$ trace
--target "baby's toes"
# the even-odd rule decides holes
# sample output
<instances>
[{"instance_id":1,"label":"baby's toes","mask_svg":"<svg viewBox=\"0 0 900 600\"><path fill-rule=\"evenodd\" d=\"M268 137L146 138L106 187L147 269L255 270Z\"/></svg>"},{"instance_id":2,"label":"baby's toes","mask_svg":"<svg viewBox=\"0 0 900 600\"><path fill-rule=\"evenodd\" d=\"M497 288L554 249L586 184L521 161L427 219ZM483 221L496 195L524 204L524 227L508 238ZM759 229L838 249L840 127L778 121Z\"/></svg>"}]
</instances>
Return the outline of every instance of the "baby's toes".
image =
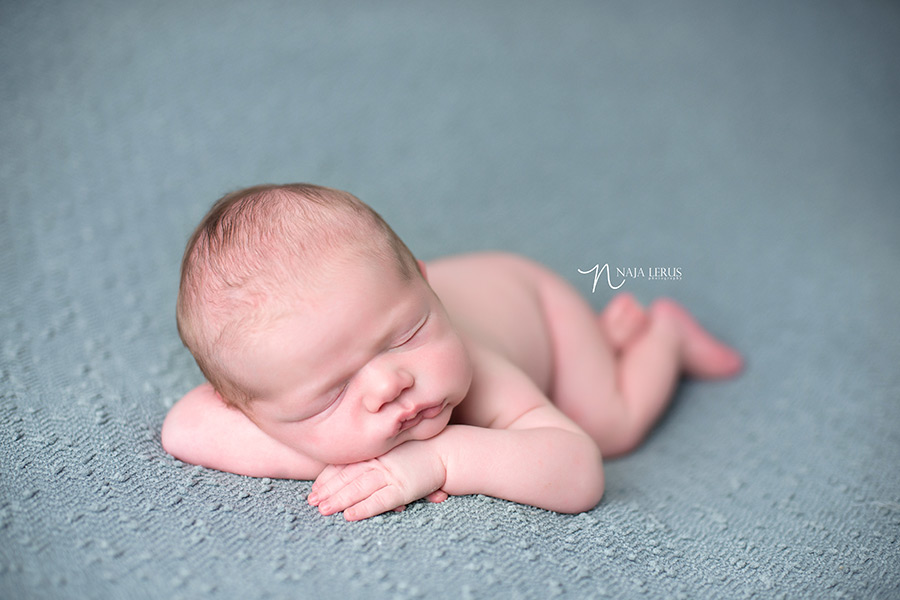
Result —
<instances>
[{"instance_id":1,"label":"baby's toes","mask_svg":"<svg viewBox=\"0 0 900 600\"><path fill-rule=\"evenodd\" d=\"M652 309L655 315L674 321L680 329L683 337L684 367L689 375L702 378L726 378L737 374L743 369L743 359L738 352L716 338L698 323L688 311L672 300L663 299L654 303Z\"/></svg>"},{"instance_id":2,"label":"baby's toes","mask_svg":"<svg viewBox=\"0 0 900 600\"><path fill-rule=\"evenodd\" d=\"M601 314L599 320L602 330L615 351L619 351L627 345L641 333L647 325L648 319L647 313L643 306L629 293L622 293L613 298Z\"/></svg>"}]
</instances>

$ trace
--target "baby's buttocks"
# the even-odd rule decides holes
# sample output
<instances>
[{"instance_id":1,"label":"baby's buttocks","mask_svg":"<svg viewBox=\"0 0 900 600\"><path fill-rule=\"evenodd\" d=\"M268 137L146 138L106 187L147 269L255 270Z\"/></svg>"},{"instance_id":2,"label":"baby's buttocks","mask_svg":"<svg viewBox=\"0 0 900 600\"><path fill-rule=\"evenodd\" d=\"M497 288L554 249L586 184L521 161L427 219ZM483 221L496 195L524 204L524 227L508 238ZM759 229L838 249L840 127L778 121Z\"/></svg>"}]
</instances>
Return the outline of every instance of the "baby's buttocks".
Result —
<instances>
[{"instance_id":1,"label":"baby's buttocks","mask_svg":"<svg viewBox=\"0 0 900 600\"><path fill-rule=\"evenodd\" d=\"M429 282L445 306L454 324L461 333L477 340L503 355L529 375L538 387L547 393L552 383L553 363L552 345L538 291L538 283L542 267L515 255L500 253L477 253L446 258L428 264L427 270Z\"/></svg>"}]
</instances>

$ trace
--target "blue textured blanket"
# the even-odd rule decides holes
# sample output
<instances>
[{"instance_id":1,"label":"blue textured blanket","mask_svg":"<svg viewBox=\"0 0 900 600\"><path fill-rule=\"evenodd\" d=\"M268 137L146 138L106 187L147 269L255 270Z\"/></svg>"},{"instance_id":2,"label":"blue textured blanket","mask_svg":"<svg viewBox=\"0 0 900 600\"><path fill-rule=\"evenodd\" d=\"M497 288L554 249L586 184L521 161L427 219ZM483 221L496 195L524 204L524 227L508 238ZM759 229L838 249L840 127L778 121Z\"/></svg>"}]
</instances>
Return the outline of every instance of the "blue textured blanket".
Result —
<instances>
[{"instance_id":1,"label":"blue textured blanket","mask_svg":"<svg viewBox=\"0 0 900 600\"><path fill-rule=\"evenodd\" d=\"M900 59L900 6L890 2L358 2L97 2L2 2L0 8L0 598L584 598L900 597ZM161 450L158 431L168 407L202 378L176 335L173 315L180 256L188 233L217 196L246 184L305 180L350 190L378 209L421 258L490 247L523 253L556 269L601 309L619 283L643 301L670 295L687 305L712 332L744 351L749 366L740 379L717 383L684 382L664 419L637 453L607 464L607 496L588 514L561 515L482 496L460 497L355 524L320 516L305 503L309 482L258 480L185 465ZM577 271L609 266L598 281Z\"/></svg>"}]
</instances>

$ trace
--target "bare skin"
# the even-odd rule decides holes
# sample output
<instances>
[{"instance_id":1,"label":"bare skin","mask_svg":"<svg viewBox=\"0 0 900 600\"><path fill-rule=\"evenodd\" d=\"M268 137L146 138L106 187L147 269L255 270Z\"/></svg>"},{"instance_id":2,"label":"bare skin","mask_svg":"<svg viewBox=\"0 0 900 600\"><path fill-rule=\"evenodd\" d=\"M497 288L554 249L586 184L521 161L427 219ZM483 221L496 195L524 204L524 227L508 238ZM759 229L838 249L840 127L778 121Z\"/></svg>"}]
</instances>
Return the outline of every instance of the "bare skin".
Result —
<instances>
[{"instance_id":1,"label":"bare skin","mask_svg":"<svg viewBox=\"0 0 900 600\"><path fill-rule=\"evenodd\" d=\"M647 311L629 294L618 294L598 316L567 282L537 264L506 254L457 256L429 265L430 282L451 315L461 315L457 326L501 353L524 371L560 410L590 434L606 457L620 456L634 449L643 439L667 405L681 374L702 378L724 378L739 373L743 361L735 351L714 339L682 308L672 300L657 300Z\"/></svg>"},{"instance_id":2,"label":"bare skin","mask_svg":"<svg viewBox=\"0 0 900 600\"><path fill-rule=\"evenodd\" d=\"M620 294L598 316L566 281L528 260L507 254L491 253L453 257L420 266L424 278L407 284L371 266L360 266L322 292L327 312L314 314L323 331L315 339L305 326L312 316L299 315L273 331L272 340L247 349L235 364L242 379L259 383L260 397L244 412L228 408L209 385L197 387L174 406L163 427L163 445L170 453L188 462L247 475L315 479L309 499L324 515L342 511L351 521L398 509L420 497L439 502L448 495L481 493L564 512L579 512L595 506L603 492L602 457L619 456L637 447L667 406L680 377L722 378L736 375L742 367L741 356L706 332L682 307L670 300L659 300L646 310L630 295ZM353 331L331 347L327 333L349 327ZM297 373L308 360L310 376Z\"/></svg>"}]
</instances>

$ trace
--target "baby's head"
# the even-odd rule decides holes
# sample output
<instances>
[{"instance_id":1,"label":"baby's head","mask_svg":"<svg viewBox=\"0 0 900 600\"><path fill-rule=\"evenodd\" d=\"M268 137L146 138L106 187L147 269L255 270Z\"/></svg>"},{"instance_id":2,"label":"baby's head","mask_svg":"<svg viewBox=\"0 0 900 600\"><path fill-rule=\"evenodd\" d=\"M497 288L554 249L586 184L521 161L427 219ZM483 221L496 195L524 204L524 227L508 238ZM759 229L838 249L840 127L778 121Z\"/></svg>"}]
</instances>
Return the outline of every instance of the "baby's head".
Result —
<instances>
[{"instance_id":1,"label":"baby's head","mask_svg":"<svg viewBox=\"0 0 900 600\"><path fill-rule=\"evenodd\" d=\"M445 427L452 409L465 395L471 376L468 358L441 305L423 277L424 269L394 232L371 208L346 192L305 184L257 186L229 194L217 201L190 238L185 252L177 305L178 331L210 383L226 403L241 410L269 435L326 463L372 458L409 439L426 439ZM388 400L377 400L386 389L394 396Z\"/></svg>"},{"instance_id":2,"label":"baby's head","mask_svg":"<svg viewBox=\"0 0 900 600\"><path fill-rule=\"evenodd\" d=\"M323 269L336 267L335 261L356 260L368 263L379 261L395 266L404 277L418 276L416 261L406 246L376 212L351 194L338 190L303 183L297 184L255 186L227 194L216 202L189 239L183 259L176 315L179 334L205 375L228 404L244 408L252 399L251 392L230 377L224 356L286 311L317 283Z\"/></svg>"}]
</instances>

